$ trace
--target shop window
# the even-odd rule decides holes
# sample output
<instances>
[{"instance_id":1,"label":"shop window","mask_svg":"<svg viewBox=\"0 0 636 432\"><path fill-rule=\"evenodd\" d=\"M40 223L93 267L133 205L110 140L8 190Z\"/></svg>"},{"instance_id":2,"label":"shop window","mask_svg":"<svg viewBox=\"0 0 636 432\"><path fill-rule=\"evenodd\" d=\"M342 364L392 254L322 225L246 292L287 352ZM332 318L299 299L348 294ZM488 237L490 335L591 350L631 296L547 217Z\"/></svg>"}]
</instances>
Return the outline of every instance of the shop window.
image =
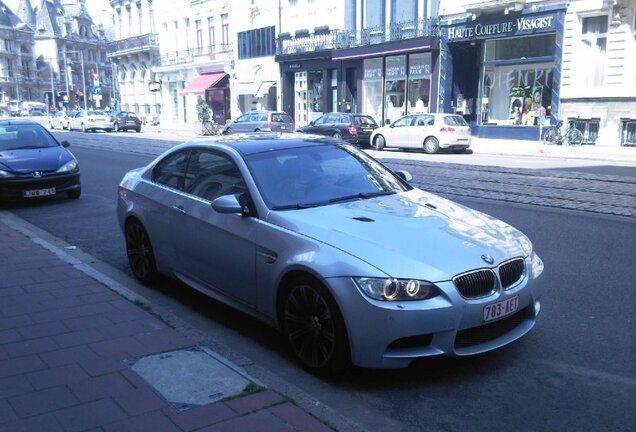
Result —
<instances>
[{"instance_id":1,"label":"shop window","mask_svg":"<svg viewBox=\"0 0 636 432\"><path fill-rule=\"evenodd\" d=\"M338 99L337 94L338 82L337 73L337 69L329 69L330 81L330 89L331 103L331 107L330 111L333 112L337 111L337 105Z\"/></svg>"},{"instance_id":2,"label":"shop window","mask_svg":"<svg viewBox=\"0 0 636 432\"><path fill-rule=\"evenodd\" d=\"M308 88L309 108L311 112L318 113L323 113L323 75L322 71L308 71L307 78L308 76Z\"/></svg>"},{"instance_id":3,"label":"shop window","mask_svg":"<svg viewBox=\"0 0 636 432\"><path fill-rule=\"evenodd\" d=\"M385 78L384 118L390 122L394 121L405 113L406 97L405 91L406 81L406 55L386 57Z\"/></svg>"},{"instance_id":4,"label":"shop window","mask_svg":"<svg viewBox=\"0 0 636 432\"><path fill-rule=\"evenodd\" d=\"M407 114L429 112L431 77L431 53L418 53L409 55L408 93Z\"/></svg>"},{"instance_id":5,"label":"shop window","mask_svg":"<svg viewBox=\"0 0 636 432\"><path fill-rule=\"evenodd\" d=\"M621 146L636 146L636 119L623 119L621 122Z\"/></svg>"},{"instance_id":6,"label":"shop window","mask_svg":"<svg viewBox=\"0 0 636 432\"><path fill-rule=\"evenodd\" d=\"M382 58L374 58L370 59L365 59L363 65L364 70L363 75L364 94L363 103L363 112L373 117L376 122L380 124L384 124L382 112L383 106L383 78L382 67L383 63Z\"/></svg>"},{"instance_id":7,"label":"shop window","mask_svg":"<svg viewBox=\"0 0 636 432\"><path fill-rule=\"evenodd\" d=\"M584 85L588 88L599 88L603 86L607 39L608 23L608 15L588 17L582 18L582 41L584 46L583 57L586 67L581 71L584 75Z\"/></svg>"},{"instance_id":8,"label":"shop window","mask_svg":"<svg viewBox=\"0 0 636 432\"><path fill-rule=\"evenodd\" d=\"M598 118L587 119L573 118L568 118L568 123L573 122L575 127L583 134L583 144L596 144L600 127L600 119Z\"/></svg>"}]
</instances>

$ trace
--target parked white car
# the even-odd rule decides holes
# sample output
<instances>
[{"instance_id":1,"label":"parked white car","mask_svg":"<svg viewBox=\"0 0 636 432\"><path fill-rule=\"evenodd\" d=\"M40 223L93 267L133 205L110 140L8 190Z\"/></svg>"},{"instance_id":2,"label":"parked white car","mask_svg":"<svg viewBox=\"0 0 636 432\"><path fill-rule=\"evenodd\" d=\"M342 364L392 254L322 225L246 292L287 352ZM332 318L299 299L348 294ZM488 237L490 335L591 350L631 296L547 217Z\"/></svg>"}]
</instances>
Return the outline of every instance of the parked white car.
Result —
<instances>
[{"instance_id":1,"label":"parked white car","mask_svg":"<svg viewBox=\"0 0 636 432\"><path fill-rule=\"evenodd\" d=\"M471 146L471 130L464 118L458 115L437 113L435 114L417 114L404 116L389 125L376 129L371 136L371 148L375 150L382 150L386 148L421 149L430 154L435 153L442 149L449 149L456 152L463 152Z\"/></svg>"},{"instance_id":2,"label":"parked white car","mask_svg":"<svg viewBox=\"0 0 636 432\"><path fill-rule=\"evenodd\" d=\"M99 129L109 132L113 129L113 119L103 111L93 110L86 111L82 110L77 112L76 112L74 116L70 117L67 124L67 128L69 131L75 129L80 129L84 132L90 131L94 132Z\"/></svg>"}]
</instances>

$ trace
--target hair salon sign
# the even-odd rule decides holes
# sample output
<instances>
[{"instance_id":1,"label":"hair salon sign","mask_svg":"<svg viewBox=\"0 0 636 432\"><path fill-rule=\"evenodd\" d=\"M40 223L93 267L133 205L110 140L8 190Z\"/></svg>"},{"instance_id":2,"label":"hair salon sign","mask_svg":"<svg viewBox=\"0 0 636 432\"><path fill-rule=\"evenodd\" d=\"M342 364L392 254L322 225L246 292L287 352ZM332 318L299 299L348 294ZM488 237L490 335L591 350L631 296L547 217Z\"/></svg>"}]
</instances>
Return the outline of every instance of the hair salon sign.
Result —
<instances>
[{"instance_id":1,"label":"hair salon sign","mask_svg":"<svg viewBox=\"0 0 636 432\"><path fill-rule=\"evenodd\" d=\"M454 41L478 39L517 35L551 31L555 30L556 21L555 14L540 16L521 16L503 21L497 22L484 22L476 21L466 24L451 26L447 27L447 40L450 42Z\"/></svg>"}]
</instances>

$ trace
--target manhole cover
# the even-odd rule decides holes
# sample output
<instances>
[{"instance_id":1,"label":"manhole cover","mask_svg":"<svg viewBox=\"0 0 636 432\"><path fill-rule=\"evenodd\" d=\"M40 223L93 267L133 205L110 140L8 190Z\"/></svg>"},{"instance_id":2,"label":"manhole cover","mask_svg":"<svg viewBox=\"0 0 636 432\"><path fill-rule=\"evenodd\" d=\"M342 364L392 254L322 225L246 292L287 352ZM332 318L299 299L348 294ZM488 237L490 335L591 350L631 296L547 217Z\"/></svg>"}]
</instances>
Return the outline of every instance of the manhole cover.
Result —
<instances>
[{"instance_id":1,"label":"manhole cover","mask_svg":"<svg viewBox=\"0 0 636 432\"><path fill-rule=\"evenodd\" d=\"M157 390L162 396L179 410L206 404L240 394L252 381L198 347L194 349L180 350L157 354L141 358L135 361L131 368Z\"/></svg>"}]
</instances>

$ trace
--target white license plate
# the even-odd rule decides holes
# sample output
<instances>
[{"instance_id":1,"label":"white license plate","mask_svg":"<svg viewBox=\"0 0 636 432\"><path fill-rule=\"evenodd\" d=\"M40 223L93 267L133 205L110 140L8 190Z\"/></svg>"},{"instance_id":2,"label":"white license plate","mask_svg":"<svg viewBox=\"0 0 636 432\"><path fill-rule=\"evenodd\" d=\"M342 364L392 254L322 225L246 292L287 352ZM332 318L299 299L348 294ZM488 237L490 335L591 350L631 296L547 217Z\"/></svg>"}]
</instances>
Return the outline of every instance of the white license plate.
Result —
<instances>
[{"instance_id":1,"label":"white license plate","mask_svg":"<svg viewBox=\"0 0 636 432\"><path fill-rule=\"evenodd\" d=\"M489 304L484 306L483 315L483 321L486 322L494 320L511 314L518 310L519 304L519 296L517 296L495 303Z\"/></svg>"},{"instance_id":2,"label":"white license plate","mask_svg":"<svg viewBox=\"0 0 636 432\"><path fill-rule=\"evenodd\" d=\"M286 129L286 126L281 126L280 129Z\"/></svg>"},{"instance_id":3,"label":"white license plate","mask_svg":"<svg viewBox=\"0 0 636 432\"><path fill-rule=\"evenodd\" d=\"M56 193L56 189L54 188L48 188L46 189L31 190L25 191L23 193L23 197L27 198L34 197L39 197L44 196L55 195Z\"/></svg>"}]
</instances>

